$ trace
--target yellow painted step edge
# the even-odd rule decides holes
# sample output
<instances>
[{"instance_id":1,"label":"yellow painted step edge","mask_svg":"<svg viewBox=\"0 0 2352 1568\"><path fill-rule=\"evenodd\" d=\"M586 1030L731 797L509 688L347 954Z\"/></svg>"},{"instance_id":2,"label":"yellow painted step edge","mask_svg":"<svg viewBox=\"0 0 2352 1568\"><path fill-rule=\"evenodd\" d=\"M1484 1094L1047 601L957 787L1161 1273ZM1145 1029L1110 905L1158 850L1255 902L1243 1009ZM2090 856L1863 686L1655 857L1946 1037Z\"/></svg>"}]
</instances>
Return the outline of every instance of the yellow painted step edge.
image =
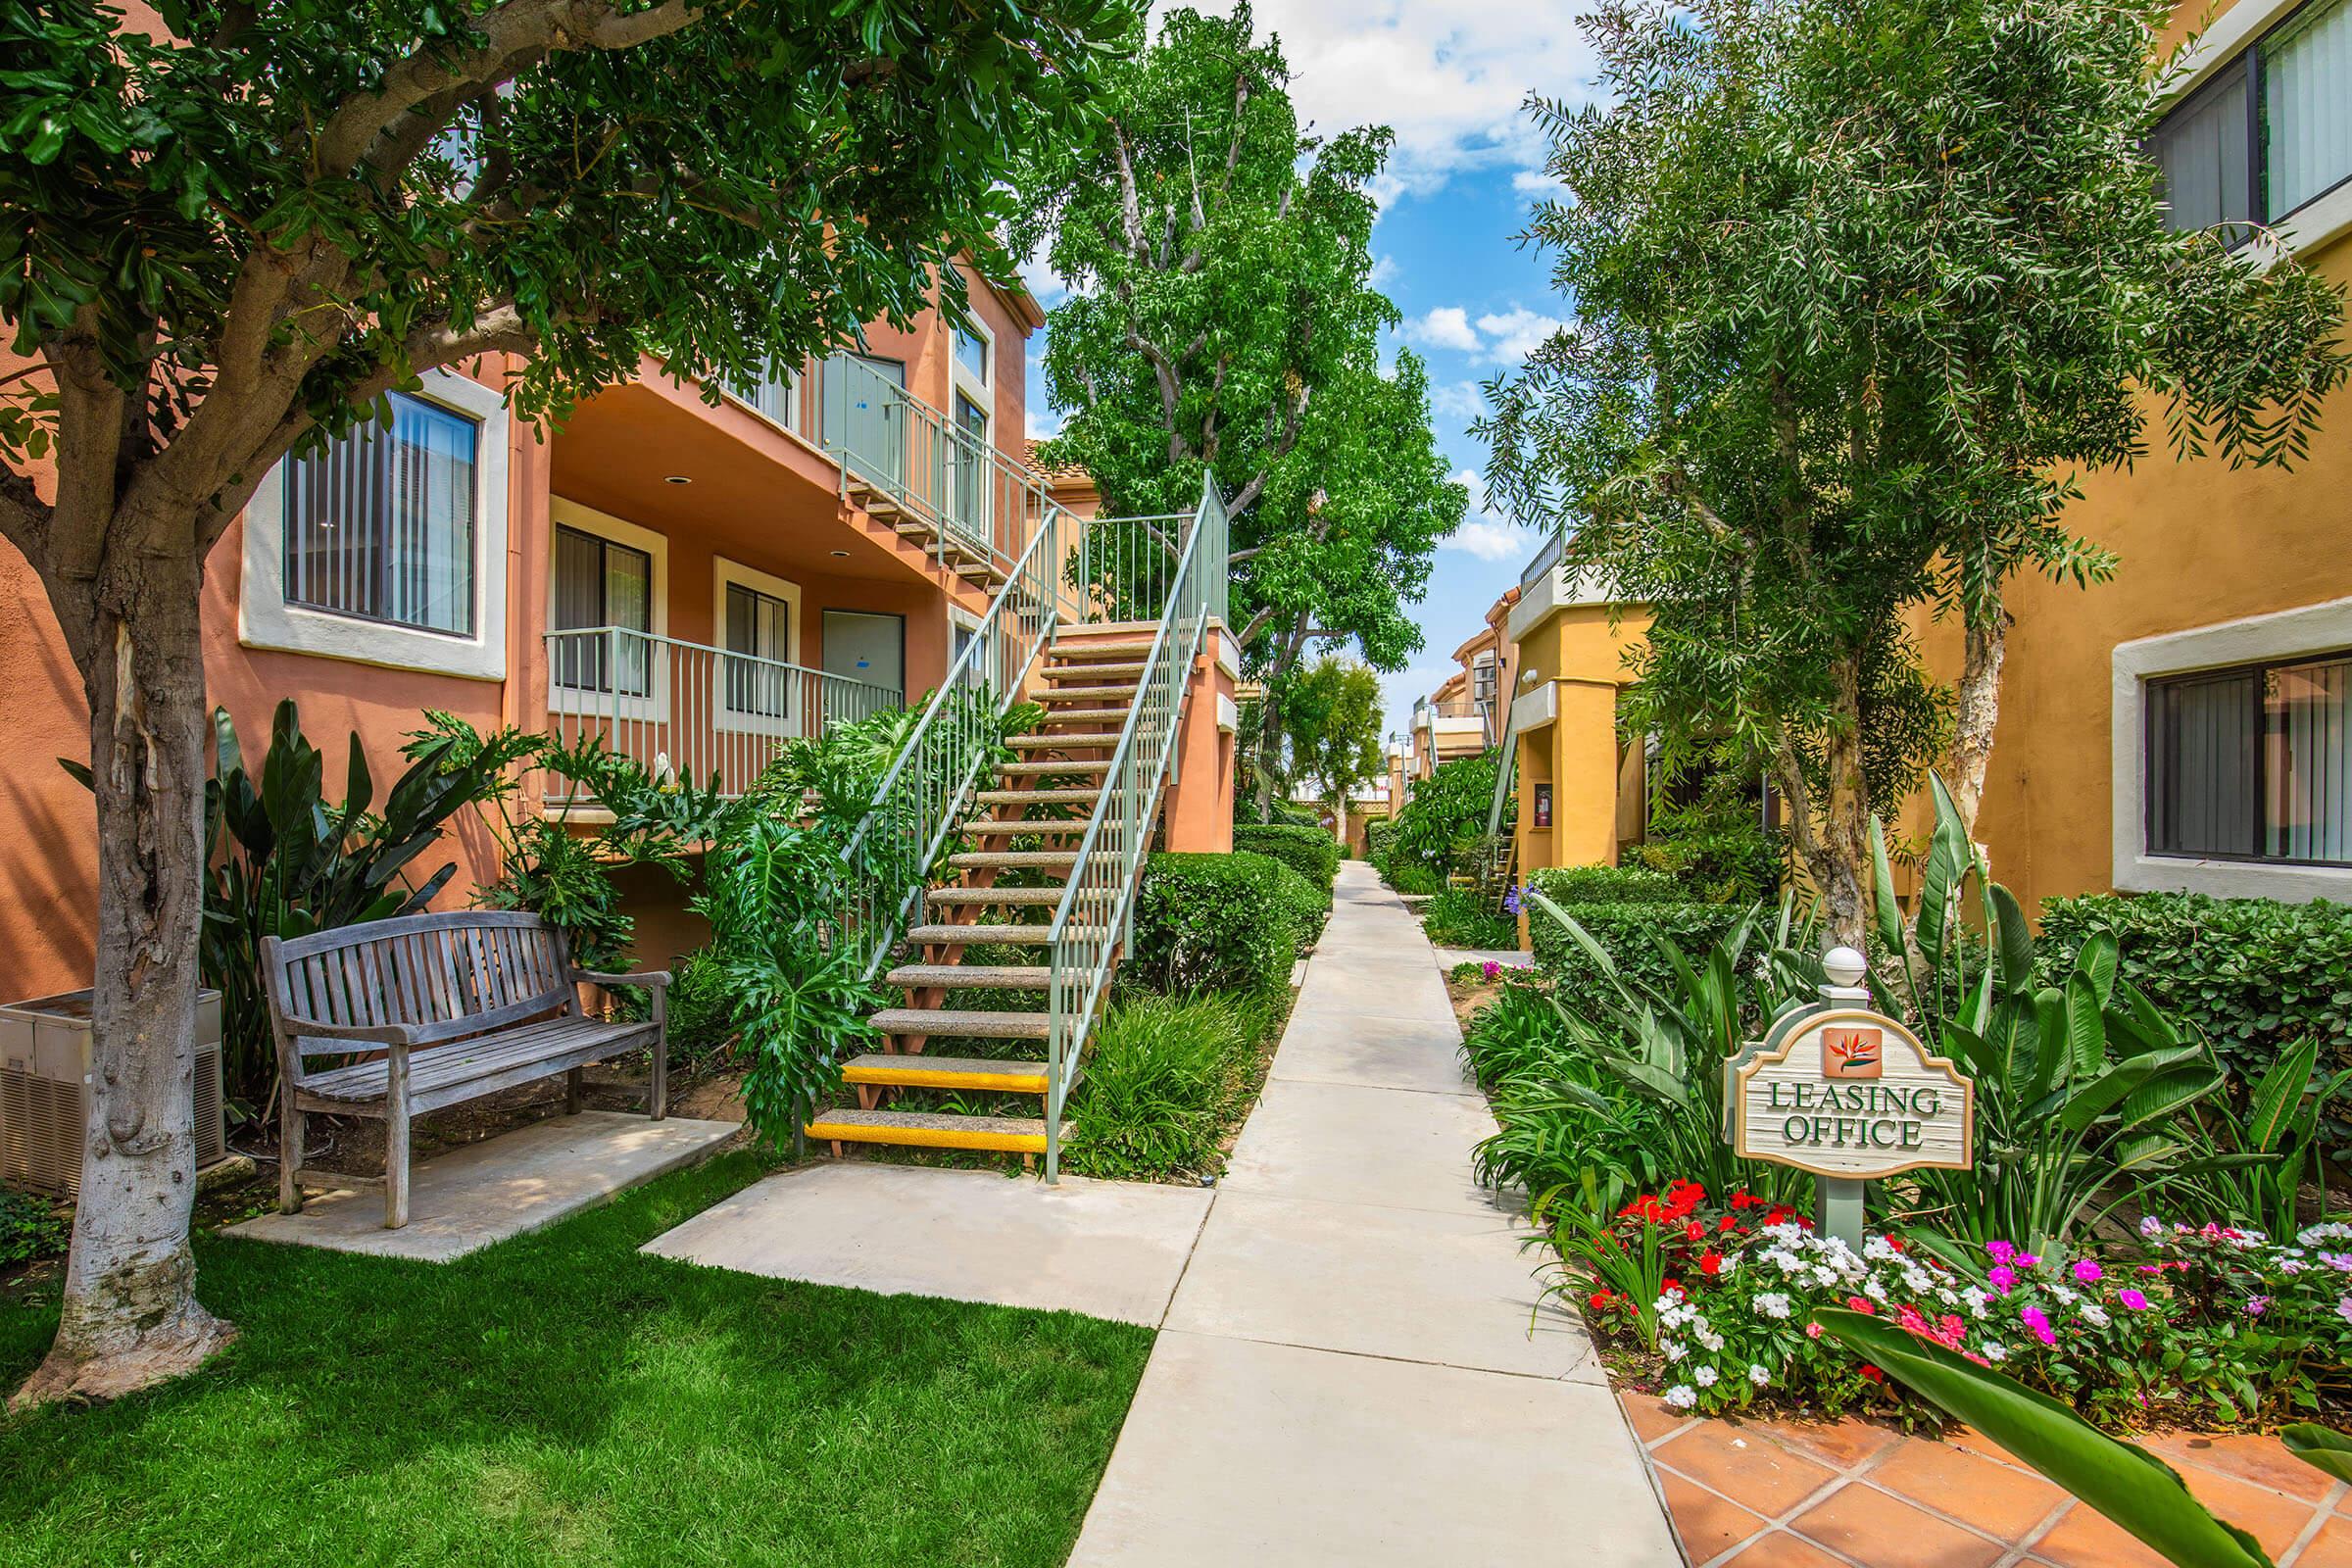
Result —
<instances>
[{"instance_id":1,"label":"yellow painted step edge","mask_svg":"<svg viewBox=\"0 0 2352 1568\"><path fill-rule=\"evenodd\" d=\"M809 1123L805 1130L808 1138L827 1141L887 1143L906 1146L964 1149L1009 1152L1045 1152L1045 1135L1009 1135L963 1129L877 1126L865 1123L832 1123L821 1119Z\"/></svg>"},{"instance_id":2,"label":"yellow painted step edge","mask_svg":"<svg viewBox=\"0 0 2352 1568\"><path fill-rule=\"evenodd\" d=\"M925 1071L917 1057L910 1066L844 1067L844 1082L943 1089L969 1089L1044 1094L1047 1075L1042 1067L1027 1072L976 1073L965 1071Z\"/></svg>"}]
</instances>

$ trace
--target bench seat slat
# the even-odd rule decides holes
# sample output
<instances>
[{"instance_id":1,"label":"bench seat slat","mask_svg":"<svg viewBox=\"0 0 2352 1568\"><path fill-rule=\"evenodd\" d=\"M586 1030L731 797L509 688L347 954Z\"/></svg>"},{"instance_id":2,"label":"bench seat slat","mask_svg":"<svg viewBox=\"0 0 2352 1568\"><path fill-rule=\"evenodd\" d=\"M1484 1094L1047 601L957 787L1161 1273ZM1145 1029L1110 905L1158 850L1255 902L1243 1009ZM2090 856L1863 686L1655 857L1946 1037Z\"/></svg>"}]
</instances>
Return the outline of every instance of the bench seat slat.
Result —
<instances>
[{"instance_id":1,"label":"bench seat slat","mask_svg":"<svg viewBox=\"0 0 2352 1568\"><path fill-rule=\"evenodd\" d=\"M479 1082L521 1068L531 1069L515 1082L549 1074L555 1067L616 1053L651 1040L654 1025L647 1021L609 1022L567 1016L506 1030L481 1038L414 1051L410 1058L412 1099L420 1109L446 1089L467 1090L462 1098L475 1098ZM327 1102L321 1109L382 1100L386 1091L388 1061L376 1058L308 1076L299 1087L303 1101Z\"/></svg>"}]
</instances>

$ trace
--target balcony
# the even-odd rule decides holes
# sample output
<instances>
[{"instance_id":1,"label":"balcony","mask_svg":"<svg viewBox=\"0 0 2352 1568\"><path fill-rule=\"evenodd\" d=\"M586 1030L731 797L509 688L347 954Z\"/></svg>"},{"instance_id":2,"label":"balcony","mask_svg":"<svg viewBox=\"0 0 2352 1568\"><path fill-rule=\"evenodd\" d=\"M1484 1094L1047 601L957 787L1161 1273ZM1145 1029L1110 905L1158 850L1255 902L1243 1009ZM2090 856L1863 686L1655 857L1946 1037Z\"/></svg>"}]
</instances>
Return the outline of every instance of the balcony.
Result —
<instances>
[{"instance_id":1,"label":"balcony","mask_svg":"<svg viewBox=\"0 0 2352 1568\"><path fill-rule=\"evenodd\" d=\"M546 633L551 734L565 747L594 741L662 776L687 778L699 786L716 783L729 798L740 794L786 743L903 705L902 691L784 662L749 656L616 626ZM580 806L564 780L544 780L550 807Z\"/></svg>"}]
</instances>

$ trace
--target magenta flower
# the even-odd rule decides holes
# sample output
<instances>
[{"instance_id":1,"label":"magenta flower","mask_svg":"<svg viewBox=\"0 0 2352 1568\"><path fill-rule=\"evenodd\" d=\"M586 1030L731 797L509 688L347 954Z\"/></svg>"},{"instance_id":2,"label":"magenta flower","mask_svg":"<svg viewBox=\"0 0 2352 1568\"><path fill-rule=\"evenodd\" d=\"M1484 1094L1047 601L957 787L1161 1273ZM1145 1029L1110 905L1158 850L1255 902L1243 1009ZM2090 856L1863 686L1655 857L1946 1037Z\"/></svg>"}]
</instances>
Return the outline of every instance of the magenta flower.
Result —
<instances>
[{"instance_id":1,"label":"magenta flower","mask_svg":"<svg viewBox=\"0 0 2352 1568\"><path fill-rule=\"evenodd\" d=\"M1499 975L1501 967L1497 960L1486 960L1482 965L1482 972L1485 979L1489 981L1494 981Z\"/></svg>"},{"instance_id":2,"label":"magenta flower","mask_svg":"<svg viewBox=\"0 0 2352 1568\"><path fill-rule=\"evenodd\" d=\"M2007 1266L2017 1254L2018 1250L2014 1245L2006 1241L1996 1240L1987 1244L1986 1250L1994 1263Z\"/></svg>"},{"instance_id":3,"label":"magenta flower","mask_svg":"<svg viewBox=\"0 0 2352 1568\"><path fill-rule=\"evenodd\" d=\"M2005 1297L2014 1290L2018 1282L2018 1277L2014 1271L2004 1263L1990 1269L1987 1276L1988 1281L1999 1294Z\"/></svg>"},{"instance_id":4,"label":"magenta flower","mask_svg":"<svg viewBox=\"0 0 2352 1568\"><path fill-rule=\"evenodd\" d=\"M2054 1347L2057 1341L2056 1334L2042 1310L2036 1306L2030 1304L2021 1309L2020 1320L2044 1347Z\"/></svg>"},{"instance_id":5,"label":"magenta flower","mask_svg":"<svg viewBox=\"0 0 2352 1568\"><path fill-rule=\"evenodd\" d=\"M2352 1323L2352 1295L2340 1298L2336 1309L2337 1315L2348 1323Z\"/></svg>"},{"instance_id":6,"label":"magenta flower","mask_svg":"<svg viewBox=\"0 0 2352 1568\"><path fill-rule=\"evenodd\" d=\"M2103 1278L2105 1272L2096 1261L2088 1258L2083 1258L2073 1264L2071 1272L2077 1281L2087 1284L2097 1282Z\"/></svg>"},{"instance_id":7,"label":"magenta flower","mask_svg":"<svg viewBox=\"0 0 2352 1568\"><path fill-rule=\"evenodd\" d=\"M2255 1296L2248 1299L2245 1307L2246 1315L2252 1318L2261 1316L2272 1303L2272 1298L2265 1296Z\"/></svg>"},{"instance_id":8,"label":"magenta flower","mask_svg":"<svg viewBox=\"0 0 2352 1568\"><path fill-rule=\"evenodd\" d=\"M2118 1293L2118 1300L2124 1306L2133 1311L2147 1310L2150 1303L2142 1292L2132 1288L2126 1288Z\"/></svg>"}]
</instances>

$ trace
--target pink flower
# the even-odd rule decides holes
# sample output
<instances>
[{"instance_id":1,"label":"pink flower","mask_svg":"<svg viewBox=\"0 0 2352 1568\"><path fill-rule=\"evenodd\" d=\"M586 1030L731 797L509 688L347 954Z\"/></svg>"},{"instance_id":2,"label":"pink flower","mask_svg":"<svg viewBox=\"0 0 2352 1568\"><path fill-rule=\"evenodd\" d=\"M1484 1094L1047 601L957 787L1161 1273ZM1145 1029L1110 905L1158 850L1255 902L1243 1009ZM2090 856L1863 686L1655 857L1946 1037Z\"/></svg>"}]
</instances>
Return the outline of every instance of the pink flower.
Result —
<instances>
[{"instance_id":1,"label":"pink flower","mask_svg":"<svg viewBox=\"0 0 2352 1568\"><path fill-rule=\"evenodd\" d=\"M2260 1317L2272 1303L2272 1298L2264 1296L2256 1296L2249 1298L2245 1307L2246 1314L2250 1317Z\"/></svg>"},{"instance_id":2,"label":"pink flower","mask_svg":"<svg viewBox=\"0 0 2352 1568\"><path fill-rule=\"evenodd\" d=\"M1818 1340L1822 1335L1822 1327L1816 1322L1808 1322L1804 1328L1807 1339ZM2339 1310L2343 1311L2348 1320L2352 1320L2352 1298L2347 1298L2344 1304Z\"/></svg>"},{"instance_id":3,"label":"pink flower","mask_svg":"<svg viewBox=\"0 0 2352 1568\"><path fill-rule=\"evenodd\" d=\"M2072 1267L2073 1278L2082 1283L2094 1283L2104 1278L2104 1271L2096 1261L2088 1258L2084 1258L2077 1261Z\"/></svg>"},{"instance_id":4,"label":"pink flower","mask_svg":"<svg viewBox=\"0 0 2352 1568\"><path fill-rule=\"evenodd\" d=\"M2129 1309L2136 1311L2147 1310L2150 1303L2142 1292L2132 1288L2127 1288L2118 1293L2118 1301Z\"/></svg>"},{"instance_id":5,"label":"pink flower","mask_svg":"<svg viewBox=\"0 0 2352 1568\"><path fill-rule=\"evenodd\" d=\"M2336 1310L2338 1316L2348 1323L2352 1323L2352 1296L2346 1296L2339 1300Z\"/></svg>"},{"instance_id":6,"label":"pink flower","mask_svg":"<svg viewBox=\"0 0 2352 1568\"><path fill-rule=\"evenodd\" d=\"M1489 981L1493 981L1498 978L1502 967L1497 960L1486 960L1482 965L1482 973L1484 978Z\"/></svg>"},{"instance_id":7,"label":"pink flower","mask_svg":"<svg viewBox=\"0 0 2352 1568\"><path fill-rule=\"evenodd\" d=\"M2021 1321L2044 1347L2054 1347L2057 1341L2057 1335L2042 1310L2036 1306L2027 1305L2021 1311Z\"/></svg>"},{"instance_id":8,"label":"pink flower","mask_svg":"<svg viewBox=\"0 0 2352 1568\"><path fill-rule=\"evenodd\" d=\"M1986 1250L1994 1263L2006 1265L2016 1256L2018 1250L2012 1243L1996 1240L1987 1244Z\"/></svg>"},{"instance_id":9,"label":"pink flower","mask_svg":"<svg viewBox=\"0 0 2352 1568\"><path fill-rule=\"evenodd\" d=\"M2014 1270L2005 1264L1993 1266L1987 1275L1988 1281L2000 1295L2005 1296L2011 1293L2018 1285L2018 1277Z\"/></svg>"}]
</instances>

